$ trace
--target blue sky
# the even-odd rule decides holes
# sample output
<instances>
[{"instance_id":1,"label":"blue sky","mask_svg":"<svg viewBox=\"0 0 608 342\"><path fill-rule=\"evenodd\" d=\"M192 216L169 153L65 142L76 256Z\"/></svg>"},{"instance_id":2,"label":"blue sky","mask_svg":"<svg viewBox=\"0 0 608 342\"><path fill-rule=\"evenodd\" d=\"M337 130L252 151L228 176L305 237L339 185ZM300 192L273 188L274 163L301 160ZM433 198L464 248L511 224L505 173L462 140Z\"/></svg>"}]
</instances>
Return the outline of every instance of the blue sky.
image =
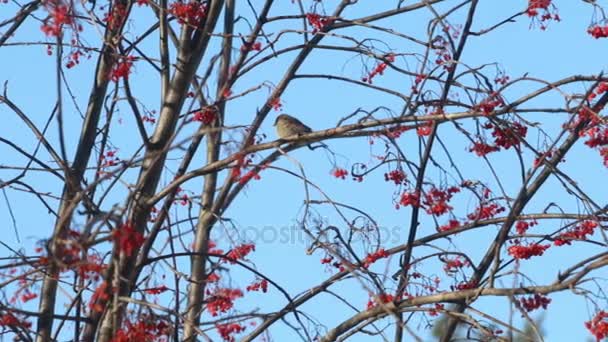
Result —
<instances>
[{"instance_id":1,"label":"blue sky","mask_svg":"<svg viewBox=\"0 0 608 342\"><path fill-rule=\"evenodd\" d=\"M562 22L551 23L546 31L532 26L526 16L483 37L471 37L461 61L471 67L495 62L512 78L526 74L550 81L573 75L597 74L606 68L607 42L594 39L585 33L593 17L592 7L580 1L556 1ZM324 280L331 274L319 261L323 254L306 255L307 242L287 242L271 238L274 231L295 231L302 214L303 187L301 181L282 172L270 169L262 172L261 179L248 185L226 214L244 237L258 236L256 252L250 258L257 268L282 285L291 294L302 292ZM392 202L395 188L382 180L386 167L381 168L362 183L330 177L333 161L323 150L300 149L273 165L297 172L302 164L307 177L330 195L333 200L364 209L372 214L380 226L391 232L384 247L392 247L406 240L410 212L406 207L396 211ZM370 109L382 105L397 111L402 104L399 99L335 81L299 79L294 81L281 98L284 109L315 129L333 128L339 119L359 108ZM42 128L52 109L56 97L54 58L46 55L44 45L5 46L0 51L0 62L4 66L0 81L8 81L8 95ZM6 204L0 202L0 215L5 227L5 242L29 252L38 240L49 237L54 220L32 195L8 189L8 197L18 223L21 240L19 245L13 235ZM588 335L582 323L588 319L589 308L583 299L567 293L550 295L553 300L545 322L547 341L574 341ZM562 166L591 197L602 199L604 189L596 185L607 175L598 154L578 145ZM344 53L320 51L313 53L299 73L329 73L357 78L365 74L360 58ZM552 281L560 267L589 254L588 247L572 247L549 250L545 257L522 264L521 268L540 281ZM469 142L447 125L441 132L453 158L459 161L468 178L476 178L494 185L486 165L467 151ZM349 169L355 163L373 163L372 155L381 153L383 146L370 145L366 138L328 142L335 155L336 166ZM154 70L142 62L137 62L130 79L135 95L147 109L159 109L159 79ZM354 313L330 295L322 295L302 308L329 328ZM113 123L112 144L118 147L120 158L128 158L140 145L133 142L136 132L128 106L123 102L117 115L123 123ZM264 81L277 84L294 54L286 54L246 75L232 90L237 93ZM526 7L526 1L487 1L481 1L473 30L481 29ZM76 104L84 110L89 93L96 55L71 70L65 70ZM268 95L265 89L231 102L227 106L227 124L249 123ZM37 143L18 119L3 106L1 110L0 135L31 151ZM509 150L489 157L513 197L520 184L515 152ZM559 197L563 209L577 212L577 203L569 198L553 179L525 211L540 210ZM462 234L453 243L476 260L486 251L472 246L484 246L494 237L496 228ZM429 13L425 11L375 23L415 35L424 33ZM283 307L286 301L272 288L268 294L251 294L237 304L240 310L259 307L265 312ZM64 93L68 155L72 157L82 121L68 94ZM359 309L364 309L368 298L365 290L356 279L331 287ZM60 195L61 183L47 175L31 173L26 180L42 192ZM400 53L419 52L415 46L379 33L378 49ZM390 71L375 80L375 84L406 91L414 80ZM39 42L45 39L37 22L29 21L10 42ZM566 119L561 113L528 118L555 132ZM417 161L418 137L409 131L398 140L408 155ZM505 299L481 299L477 307L484 310L499 308L504 319L508 313ZM1 164L22 165L24 160L5 145L0 145ZM226 285L244 287L254 279L250 273L232 272ZM469 195L457 195L454 202L462 212L470 212L477 204ZM278 323L270 332L277 341L293 339L293 331ZM509 101L540 85L529 82L504 94ZM562 105L563 99L554 94L539 98L534 104L549 107ZM297 5L283 0L271 14L297 13ZM330 224L341 224L335 212L322 207L317 214ZM272 112L260 131L275 140L272 124L277 113ZM123 188L113 193L105 203L107 210L114 204L122 205ZM155 35L143 41L142 48L156 57L156 39ZM354 9L344 12L347 17L366 15L365 2L361 1ZM434 230L433 222L424 217L419 234L428 234ZM138 20L149 23L150 17L147 8L135 8ZM418 67L414 57L398 57L399 66ZM196 193L203 187L199 178L187 183L184 188ZM226 250L230 244L222 227L217 227L215 232ZM91 44L99 39L90 27L83 35ZM0 21L15 9L12 4L5 4L0 14ZM58 147L55 123L49 129L50 141ZM438 171L431 169L427 177L435 182L443 179ZM424 267L439 273L438 263L429 262ZM452 24L462 24L463 11L455 15ZM145 26L133 25L131 35L143 32ZM2 170L0 179L10 178L15 172ZM371 341L376 339L361 335L352 341ZM360 29L349 29L339 33L363 34ZM542 223L538 229L550 231L552 223ZM337 1L323 1L327 9L333 8ZM421 321L415 329L424 336L424 325ZM182 218L187 214L185 208L178 208L177 215ZM437 148L438 158L446 164L445 155ZM585 92L581 85L567 90L575 92ZM238 140L242 133L234 132L226 135ZM138 173L132 170L127 176L132 182ZM292 43L302 38L295 35L286 41ZM186 273L189 269L185 261L179 268ZM535 144L536 133L530 133L529 141ZM369 60L366 65L372 69L376 62ZM313 190L313 198L322 199L321 195ZM193 129L190 125L183 132L184 136ZM175 170L178 160L168 163ZM383 4L388 8L394 6L393 1ZM340 41L331 37L323 43ZM200 156L196 168L205 161ZM167 173L162 182L172 179ZM597 275L607 277L605 270Z\"/></svg>"}]
</instances>

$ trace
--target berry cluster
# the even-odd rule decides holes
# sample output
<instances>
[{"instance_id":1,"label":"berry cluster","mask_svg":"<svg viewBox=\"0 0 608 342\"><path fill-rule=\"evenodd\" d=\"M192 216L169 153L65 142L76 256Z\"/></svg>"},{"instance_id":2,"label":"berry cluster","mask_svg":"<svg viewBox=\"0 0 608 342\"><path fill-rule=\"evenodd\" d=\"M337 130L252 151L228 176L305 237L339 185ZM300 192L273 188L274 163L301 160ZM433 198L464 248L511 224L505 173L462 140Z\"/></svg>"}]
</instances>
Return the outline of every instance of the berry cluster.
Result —
<instances>
[{"instance_id":1,"label":"berry cluster","mask_svg":"<svg viewBox=\"0 0 608 342\"><path fill-rule=\"evenodd\" d=\"M385 181L392 181L397 185L403 184L407 183L407 177L405 173L400 169L396 169L384 174Z\"/></svg>"},{"instance_id":2,"label":"berry cluster","mask_svg":"<svg viewBox=\"0 0 608 342\"><path fill-rule=\"evenodd\" d=\"M524 297L520 298L520 304L528 313L539 308L547 309L548 305L551 301L551 299L545 296L538 294L536 294L527 298Z\"/></svg>"},{"instance_id":3,"label":"berry cluster","mask_svg":"<svg viewBox=\"0 0 608 342\"><path fill-rule=\"evenodd\" d=\"M156 319L149 319L142 319L134 323L127 321L124 327L117 332L113 337L112 342L148 341L159 341L167 339L170 332L170 328L168 324L162 320L155 324Z\"/></svg>"},{"instance_id":4,"label":"berry cluster","mask_svg":"<svg viewBox=\"0 0 608 342\"><path fill-rule=\"evenodd\" d=\"M585 322L586 327L594 336L598 342L608 337L608 312L602 310L595 315L592 320Z\"/></svg>"},{"instance_id":5,"label":"berry cluster","mask_svg":"<svg viewBox=\"0 0 608 342\"><path fill-rule=\"evenodd\" d=\"M555 238L554 243L556 246L569 245L571 244L572 240L583 240L587 239L587 235L593 235L594 229L598 226L597 222L593 221L584 221L573 229L569 231L560 234Z\"/></svg>"},{"instance_id":6,"label":"berry cluster","mask_svg":"<svg viewBox=\"0 0 608 342\"><path fill-rule=\"evenodd\" d=\"M339 178L344 180L348 174L349 174L347 170L342 168L336 167L331 172L334 177Z\"/></svg>"},{"instance_id":7,"label":"berry cluster","mask_svg":"<svg viewBox=\"0 0 608 342\"><path fill-rule=\"evenodd\" d=\"M529 228L533 226L538 224L539 223L535 220L529 222L523 221L518 221L516 224L516 230L518 234L522 235L526 233Z\"/></svg>"},{"instance_id":8,"label":"berry cluster","mask_svg":"<svg viewBox=\"0 0 608 342\"><path fill-rule=\"evenodd\" d=\"M587 29L587 33L596 39L608 37L608 25L599 25L597 24L592 26Z\"/></svg>"},{"instance_id":9,"label":"berry cluster","mask_svg":"<svg viewBox=\"0 0 608 342\"><path fill-rule=\"evenodd\" d=\"M238 246L237 246L227 253L226 257L228 258L230 263L234 264L236 260L240 260L244 259L247 255L253 251L255 251L255 245L253 244L243 244Z\"/></svg>"},{"instance_id":10,"label":"berry cluster","mask_svg":"<svg viewBox=\"0 0 608 342\"><path fill-rule=\"evenodd\" d=\"M114 82L118 82L121 78L128 79L128 77L131 72L131 68L136 58L132 56L124 56L126 57L121 57L114 63L110 72L109 78Z\"/></svg>"},{"instance_id":11,"label":"berry cluster","mask_svg":"<svg viewBox=\"0 0 608 342\"><path fill-rule=\"evenodd\" d=\"M444 260L444 265L443 267L444 271L448 274L456 272L460 269L464 267L469 266L469 262L467 261L463 261L459 258L461 257L455 257L457 258Z\"/></svg>"},{"instance_id":12,"label":"berry cluster","mask_svg":"<svg viewBox=\"0 0 608 342\"><path fill-rule=\"evenodd\" d=\"M386 69L388 65L387 62L380 62L367 76L362 78L362 81L367 83L372 84L373 78L377 76L378 75L382 75ZM389 54L385 56L386 60L391 63L395 61L395 57L393 54Z\"/></svg>"},{"instance_id":13,"label":"berry cluster","mask_svg":"<svg viewBox=\"0 0 608 342\"><path fill-rule=\"evenodd\" d=\"M192 1L185 3L181 1L173 2L169 7L168 12L173 15L177 18L180 24L185 24L194 26L198 26L206 16L207 9L205 3L196 1Z\"/></svg>"},{"instance_id":14,"label":"berry cluster","mask_svg":"<svg viewBox=\"0 0 608 342\"><path fill-rule=\"evenodd\" d=\"M330 17L325 17L315 13L308 13L307 12L306 17L309 23L313 28L312 34L313 33L314 34L320 31L322 31L329 25L333 22L333 19L329 18Z\"/></svg>"},{"instance_id":15,"label":"berry cluster","mask_svg":"<svg viewBox=\"0 0 608 342\"><path fill-rule=\"evenodd\" d=\"M373 298L374 299L371 298L368 300L367 307L368 310L374 307L378 304L385 304L391 302L395 299L393 295L381 293Z\"/></svg>"},{"instance_id":16,"label":"berry cluster","mask_svg":"<svg viewBox=\"0 0 608 342\"><path fill-rule=\"evenodd\" d=\"M382 258L387 258L389 255L387 251L381 248L375 252L371 253L369 253L363 261L363 268L367 268L372 264L378 260Z\"/></svg>"},{"instance_id":17,"label":"berry cluster","mask_svg":"<svg viewBox=\"0 0 608 342\"><path fill-rule=\"evenodd\" d=\"M490 115L494 111L496 107L501 107L505 104L503 99L501 95L497 92L492 92L489 96L473 107L473 109L481 112L485 115Z\"/></svg>"},{"instance_id":18,"label":"berry cluster","mask_svg":"<svg viewBox=\"0 0 608 342\"><path fill-rule=\"evenodd\" d=\"M255 282L248 286L246 288L247 291L260 291L260 290L264 293L266 293L268 289L268 281L265 279L262 280L258 282Z\"/></svg>"},{"instance_id":19,"label":"berry cluster","mask_svg":"<svg viewBox=\"0 0 608 342\"><path fill-rule=\"evenodd\" d=\"M243 293L240 289L222 288L216 288L212 290L205 290L208 297L208 301L206 304L206 308L213 317L216 317L218 314L227 312L229 310L234 306L234 300L243 297Z\"/></svg>"},{"instance_id":20,"label":"berry cluster","mask_svg":"<svg viewBox=\"0 0 608 342\"><path fill-rule=\"evenodd\" d=\"M238 323L222 323L224 324L216 323L215 327L222 339L227 342L234 342L235 340L234 334L238 334L242 332L247 328Z\"/></svg>"},{"instance_id":21,"label":"berry cluster","mask_svg":"<svg viewBox=\"0 0 608 342\"><path fill-rule=\"evenodd\" d=\"M549 244L543 245L536 243L534 243L527 246L517 245L510 246L508 249L508 254L512 256L513 258L518 259L529 259L533 256L542 256L543 254L550 246Z\"/></svg>"}]
</instances>

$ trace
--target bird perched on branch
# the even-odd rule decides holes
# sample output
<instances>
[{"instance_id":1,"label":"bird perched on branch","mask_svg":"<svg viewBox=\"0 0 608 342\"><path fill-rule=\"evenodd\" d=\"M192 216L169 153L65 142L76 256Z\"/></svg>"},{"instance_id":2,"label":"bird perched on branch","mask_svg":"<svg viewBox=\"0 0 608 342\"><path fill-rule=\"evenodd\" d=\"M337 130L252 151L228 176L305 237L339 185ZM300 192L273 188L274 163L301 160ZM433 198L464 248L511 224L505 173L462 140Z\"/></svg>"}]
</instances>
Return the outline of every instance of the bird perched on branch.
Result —
<instances>
[{"instance_id":1,"label":"bird perched on branch","mask_svg":"<svg viewBox=\"0 0 608 342\"><path fill-rule=\"evenodd\" d=\"M292 136L299 136L305 134L311 133L312 129L303 123L299 120L287 114L280 114L276 119L274 125L277 131L277 135L282 139ZM312 146L312 144L307 144L309 149L313 150L319 147L329 148L324 143L320 142L318 146Z\"/></svg>"},{"instance_id":2,"label":"bird perched on branch","mask_svg":"<svg viewBox=\"0 0 608 342\"><path fill-rule=\"evenodd\" d=\"M276 119L274 125L276 128L278 136L282 139L288 137L295 135L300 135L310 133L312 132L312 129L297 119L287 114L280 114Z\"/></svg>"}]
</instances>

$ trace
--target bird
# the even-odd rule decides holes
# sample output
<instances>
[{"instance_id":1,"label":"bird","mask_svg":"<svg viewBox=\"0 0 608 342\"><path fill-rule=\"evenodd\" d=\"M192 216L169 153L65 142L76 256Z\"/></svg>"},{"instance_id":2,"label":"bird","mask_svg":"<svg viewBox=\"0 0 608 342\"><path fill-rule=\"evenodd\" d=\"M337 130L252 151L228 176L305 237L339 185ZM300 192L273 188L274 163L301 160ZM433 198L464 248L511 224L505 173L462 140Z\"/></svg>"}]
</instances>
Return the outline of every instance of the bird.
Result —
<instances>
[{"instance_id":1,"label":"bird","mask_svg":"<svg viewBox=\"0 0 608 342\"><path fill-rule=\"evenodd\" d=\"M304 124L299 120L287 114L283 113L278 116L275 121L274 126L276 126L277 135L282 139L292 136L297 135L307 134L312 132L311 128Z\"/></svg>"}]
</instances>

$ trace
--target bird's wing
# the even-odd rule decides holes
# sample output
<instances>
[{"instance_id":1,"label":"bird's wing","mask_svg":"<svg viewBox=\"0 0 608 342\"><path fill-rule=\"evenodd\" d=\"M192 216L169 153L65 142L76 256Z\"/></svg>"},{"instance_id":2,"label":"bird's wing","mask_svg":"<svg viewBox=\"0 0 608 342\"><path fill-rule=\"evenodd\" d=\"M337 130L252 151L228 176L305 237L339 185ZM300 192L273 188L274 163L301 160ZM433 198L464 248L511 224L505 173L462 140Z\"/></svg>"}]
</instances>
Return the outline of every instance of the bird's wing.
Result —
<instances>
[{"instance_id":1,"label":"bird's wing","mask_svg":"<svg viewBox=\"0 0 608 342\"><path fill-rule=\"evenodd\" d=\"M308 133L312 132L312 129L308 126L301 122L299 119L295 118L292 117L293 121L297 124L301 126L303 130L304 131Z\"/></svg>"}]
</instances>

